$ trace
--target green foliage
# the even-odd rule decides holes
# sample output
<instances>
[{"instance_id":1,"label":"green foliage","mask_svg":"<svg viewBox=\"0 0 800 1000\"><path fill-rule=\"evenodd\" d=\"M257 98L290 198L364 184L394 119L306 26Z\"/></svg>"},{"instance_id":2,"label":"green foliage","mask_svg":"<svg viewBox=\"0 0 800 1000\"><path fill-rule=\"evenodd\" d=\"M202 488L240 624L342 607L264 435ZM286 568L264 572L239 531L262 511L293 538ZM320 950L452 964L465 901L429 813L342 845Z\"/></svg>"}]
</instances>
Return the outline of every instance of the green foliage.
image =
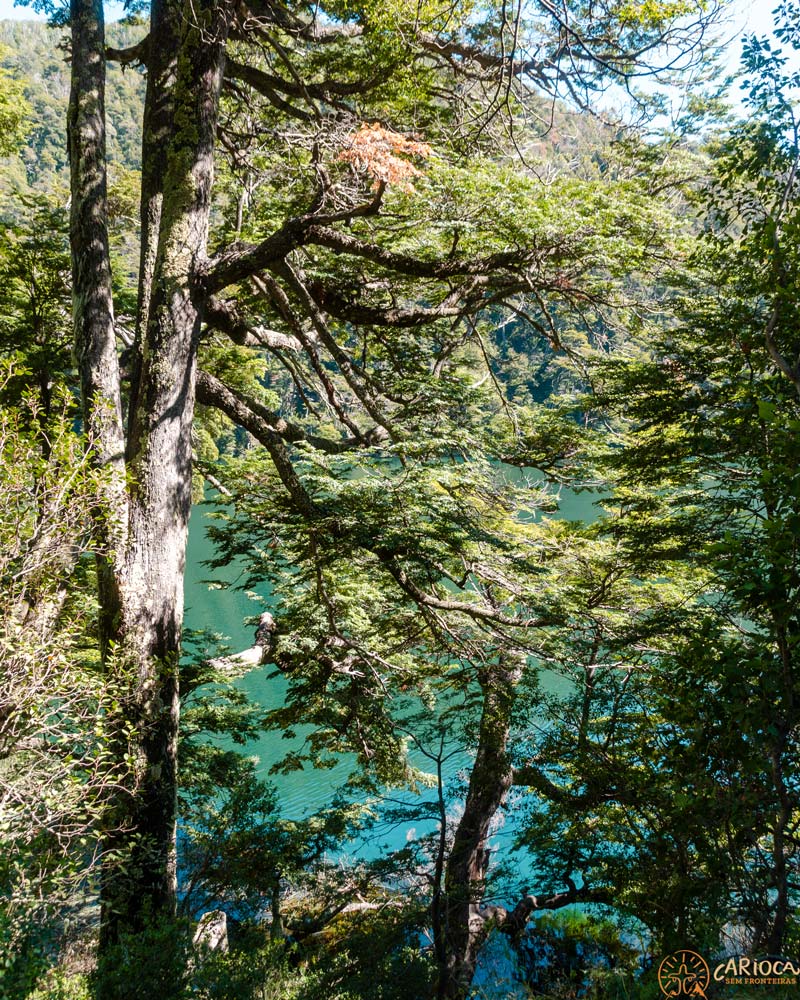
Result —
<instances>
[{"instance_id":1,"label":"green foliage","mask_svg":"<svg viewBox=\"0 0 800 1000\"><path fill-rule=\"evenodd\" d=\"M17 153L30 127L31 108L24 96L22 85L6 70L0 70L0 156L7 157ZM10 53L7 47L0 45L0 62L6 61Z\"/></svg>"},{"instance_id":2,"label":"green foliage","mask_svg":"<svg viewBox=\"0 0 800 1000\"><path fill-rule=\"evenodd\" d=\"M218 790L234 788L252 774L252 763L238 751L219 744L222 736L240 748L258 736L264 721L264 711L235 686L236 672L223 670L213 662L213 657L225 653L216 636L195 633L185 636L185 651L188 655L182 667L181 762L181 794L189 809L202 807L203 803L213 799Z\"/></svg>"},{"instance_id":3,"label":"green foliage","mask_svg":"<svg viewBox=\"0 0 800 1000\"><path fill-rule=\"evenodd\" d=\"M624 1000L634 988L634 977L639 957L636 949L624 942L617 922L569 909L558 913L541 915L531 924L520 943L520 957L533 996L546 996L550 998L584 996L598 1000Z\"/></svg>"},{"instance_id":4,"label":"green foliage","mask_svg":"<svg viewBox=\"0 0 800 1000\"><path fill-rule=\"evenodd\" d=\"M66 213L43 196L20 196L12 205L14 217L5 219L0 239L0 268L4 277L0 287L0 354L15 366L13 377L4 381L2 402L7 406L19 407L22 399L34 394L37 401L36 418L45 432L55 404L54 393L72 381L71 337L71 298L69 286L69 256Z\"/></svg>"},{"instance_id":5,"label":"green foliage","mask_svg":"<svg viewBox=\"0 0 800 1000\"><path fill-rule=\"evenodd\" d=\"M773 831L776 799L763 758L781 763L786 783L797 781L786 732L795 722L774 709L787 691L778 628L794 653L796 503L795 399L764 353L744 364L730 356L732 315L753 349L769 292L777 288L776 351L796 357L793 214L778 221L763 210L778 192L760 176L785 174L789 162L781 124L741 131L720 146L722 169L743 184L721 195L714 211L743 204L743 239L713 241L683 293L700 304L664 302L665 267L689 248L686 200L652 150L632 155L597 125L576 127L566 110L525 93L513 76L491 96L480 73L458 78L431 57L437 45L484 46L489 62L511 48L538 53L542 92L561 92L565 30L551 4L533 4L511 29L505 5L345 2L326 6L321 24L359 29L321 46L281 23L260 57L282 95L304 99L287 117L287 100L225 95L221 126L229 152L215 200L213 245L264 238L318 198L348 239L369 242L373 254L347 256L318 244L291 255L290 307L255 281L235 291L235 304L248 324L306 337L313 346L284 354L242 347L204 330L200 364L270 423L267 455L217 412L201 412L194 444L200 468L223 486L213 533L220 565L242 559L245 586L268 580L278 621L268 656L289 686L285 704L265 717L213 663L184 666L181 874L187 913L219 905L256 918L269 906L276 940L284 922L302 941L294 952L276 944L191 959L188 924L155 923L141 934L125 934L104 955L93 982L105 997L418 998L431 990L434 957L420 946L431 885L440 889L445 851L431 839L373 867L331 862L330 855L371 819L369 807L336 797L321 814L300 820L281 815L279 794L239 752L264 727L306 739L276 770L329 766L351 754L351 792L443 786L424 766L441 765L447 738L473 753L492 668L512 654L523 666L503 725L517 727L510 763L534 768L531 818L523 837L546 892L579 881L606 894L605 902L636 914L660 942L717 939L731 891L747 918L771 906L756 823ZM63 212L33 200L18 202L1 247L0 347L18 364L3 400L16 407L38 394L13 434L29 434L43 456L27 459L33 490L16 489L24 543L40 533L41 499L71 461L50 429L72 411L49 382L71 383ZM682 18L704 4L681 2L565 4L577 46L567 86L578 103L680 34ZM135 321L137 194L141 73L110 72L111 223L118 328ZM2 59L24 84L37 121L22 155L31 185L56 189L65 154L52 123L62 117L67 82L49 29L3 26L28 61L7 52ZM425 134L434 154L420 158L413 185L389 184L378 212L360 210L374 192L375 164L348 158L359 121ZM623 989L605 966L631 959L607 925L572 917L540 926L540 934L569 941L569 975L584 957L610 974L595 992ZM453 281L392 272L381 251L432 261L475 261L496 253L500 262L456 295ZM558 521L557 484L603 489L605 513L596 527ZM87 793L93 757L104 738L98 691L84 761L71 759L65 809ZM75 576L49 566L23 598L41 605ZM16 982L34 982L44 950L27 940ZM82 539L76 495L59 498L65 529ZM767 71L753 87L764 108L782 110ZM405 863L409 872L407 902L381 884ZM532 155L520 169L495 119ZM143 28L124 24L111 33L112 45L131 44ZM542 667L561 674L560 689L542 696ZM13 577L25 548L7 527ZM415 765L422 733L442 749ZM37 830L30 856L47 856L49 831ZM81 629L62 624L56 633L77 648ZM419 814L457 826L425 801ZM97 679L68 660L68 678ZM522 100L544 127L521 122Z\"/></svg>"},{"instance_id":6,"label":"green foliage","mask_svg":"<svg viewBox=\"0 0 800 1000\"><path fill-rule=\"evenodd\" d=\"M192 995L205 1000L283 1000L294 996L302 979L296 970L290 968L288 955L284 945L266 941L256 932L239 931L241 940L228 952L214 951L201 957L192 973Z\"/></svg>"},{"instance_id":7,"label":"green foliage","mask_svg":"<svg viewBox=\"0 0 800 1000\"><path fill-rule=\"evenodd\" d=\"M375 909L343 914L326 932L324 946L309 962L304 979L297 988L297 1000L322 1000L326 997L335 997L339 1000L353 1000L368 996L384 1000L415 1000L429 995L435 978L431 953L420 950L419 941L427 922L426 914L413 906L403 906L399 899L390 899Z\"/></svg>"},{"instance_id":8,"label":"green foliage","mask_svg":"<svg viewBox=\"0 0 800 1000\"><path fill-rule=\"evenodd\" d=\"M28 995L28 1000L92 1000L87 976L79 974L71 974L56 968L50 970L46 976L38 983L36 988Z\"/></svg>"},{"instance_id":9,"label":"green foliage","mask_svg":"<svg viewBox=\"0 0 800 1000\"><path fill-rule=\"evenodd\" d=\"M188 922L163 920L151 922L139 933L122 933L119 940L104 951L91 978L92 992L110 1000L151 1000L156 996L165 1000L183 1000L191 995L190 974L191 928Z\"/></svg>"},{"instance_id":10,"label":"green foliage","mask_svg":"<svg viewBox=\"0 0 800 1000\"><path fill-rule=\"evenodd\" d=\"M277 609L281 627L274 656L292 681L285 708L271 713L270 725L285 729L303 721L316 721L317 728L308 738L308 757L318 764L330 759L331 752L354 751L366 767L384 781L404 783L410 776L402 737L391 722L395 700L431 697L430 683L437 678L448 685L448 660L454 670L472 631L468 621L453 625L449 642L438 628L435 618L420 616L418 603L395 579L397 572L416 574L418 566L435 565L454 580L463 572L461 558L493 543L511 548L514 489L479 462L445 464L437 454L437 443L426 443L434 452L429 461L388 462L381 456L309 461L303 470L305 485L325 515L316 523L305 524L281 496L258 487L267 471L262 460L254 455L231 467L236 512L218 514L212 533L220 545L220 562L241 554L254 580L267 576L281 601ZM522 561L515 565L510 551L507 569L526 570ZM436 589L443 599L453 589L447 583ZM297 756L288 764L295 767L303 762ZM463 594L469 610L470 594Z\"/></svg>"},{"instance_id":11,"label":"green foliage","mask_svg":"<svg viewBox=\"0 0 800 1000\"><path fill-rule=\"evenodd\" d=\"M97 480L73 431L70 399L56 386L46 422L42 420L38 399L24 399L16 406L6 406L0 417L0 690L4 723L0 737L0 840L3 849L0 858L0 972L3 996L24 997L53 959L62 911L80 901L93 870L95 824L122 769L109 752L106 721L114 697L85 649L95 612L80 554L88 542L88 511L97 501ZM31 374L4 363L0 392Z\"/></svg>"},{"instance_id":12,"label":"green foliage","mask_svg":"<svg viewBox=\"0 0 800 1000\"><path fill-rule=\"evenodd\" d=\"M798 355L793 262L797 246L796 133L786 127L792 113L781 88L789 85L767 47L753 41L747 58L760 75L752 98L772 118L743 124L714 147L720 154L710 193L709 230L699 242L693 259L694 276L674 283L675 326L651 336L652 357L612 358L598 369L604 402L630 422L624 446L608 453L619 508L603 527L640 580L659 578L677 596L668 615L635 641L647 652L621 686L612 674L586 674L570 699L557 699L553 717L562 720L537 746L555 775L569 739L580 748L562 772L590 808L576 811L568 798L550 801L545 814L533 816L528 838L554 866L574 865L592 882L613 886L615 900L649 927L662 951L687 941L714 951L730 924L745 929L754 951L778 952L792 940L796 865L791 839L798 808L797 738L798 650L796 535L798 520L798 396L787 359ZM618 664L631 671L634 634L623 635ZM581 738L590 758L582 761Z\"/></svg>"},{"instance_id":13,"label":"green foliage","mask_svg":"<svg viewBox=\"0 0 800 1000\"><path fill-rule=\"evenodd\" d=\"M0 65L4 73L3 86L21 94L23 99L14 99L14 114L22 112L28 120L27 133L19 151L25 170L25 186L48 192L63 190L66 181L67 159L65 133L66 110L69 93L69 69L62 52L63 30L35 21L0 21ZM141 144L140 109L144 91L143 73L135 68L122 69L111 62L108 72L106 101L108 109L107 133L109 157L112 164L134 169L139 167ZM141 26L116 23L108 26L108 45L121 48L134 44L144 33Z\"/></svg>"},{"instance_id":14,"label":"green foliage","mask_svg":"<svg viewBox=\"0 0 800 1000\"><path fill-rule=\"evenodd\" d=\"M212 531L219 567L237 560L245 589L267 580L278 625L269 656L289 685L285 701L265 722L273 731L305 738L274 770L330 767L344 754L353 754L352 783L372 794L382 787L438 788L436 777L411 760L421 710L443 719L464 754L475 752L486 669L511 650L526 663L517 704L507 720L522 729L543 717L537 658L579 682L595 672L610 680L596 707L609 714L646 693L630 676L645 665L644 647L667 648L687 592L672 580L640 582L637 566L609 533L544 516L558 511L557 483L605 488L612 476L598 462L609 423L585 391L597 358L631 348L630 332L641 332L643 301L659 323L666 312L650 285L663 279L663 260L687 250L689 224L673 210L686 205L666 167L656 179L628 149L612 147L605 136L575 176L555 174L546 186L537 175L479 155L462 168L445 138L409 191L389 187L379 217L353 215L348 234L380 248L428 261L531 248L532 290L479 310L464 325L448 316L406 323L380 322L357 312L436 306L450 293L438 281L387 274L381 263L311 247L303 253L302 279L327 310L333 360L320 372L300 353L287 364L292 380L265 354L263 372L237 379L237 392L257 399L268 384L298 437L285 458L253 449L235 458L226 454L214 473L224 488ZM322 156L324 170L343 184L336 136L321 154L296 144L282 156L279 135L255 160L242 233L254 241L270 233L289 205L298 213L311 198L309 156ZM537 802L552 828L530 824L544 889L563 888L563 876L585 867L563 820ZM594 747L576 749L573 732L544 746L542 754L565 763L562 781L601 787L607 778ZM261 289L242 288L236 302L252 321L281 329L282 311ZM433 883L438 846L431 837L393 860ZM337 454L343 432L370 432L377 418L391 441ZM423 795L404 812L442 822L434 803ZM645 727L631 724L619 756L636 756ZM616 813L596 835L581 828L590 856L621 817ZM366 196L368 177L358 177L340 197L353 206ZM623 847L601 873L602 885L626 872ZM233 352L213 348L207 356L220 373ZM509 471L498 460L536 468L548 478ZM525 763L532 746L520 740L514 762ZM624 673L618 660L639 644ZM642 768L637 785L645 795L648 779ZM352 359L353 376L345 374L342 356Z\"/></svg>"},{"instance_id":15,"label":"green foliage","mask_svg":"<svg viewBox=\"0 0 800 1000\"><path fill-rule=\"evenodd\" d=\"M220 905L239 919L257 919L270 909L274 936L281 937L281 898L288 892L308 892L322 912L337 894L341 898L370 883L370 875L332 860L342 843L350 840L368 824L371 817L369 805L332 794L328 808L297 821L285 815L276 786L257 778L258 759L244 756L239 749L258 736L266 723L264 711L233 684L233 660L227 672L208 660L208 646L202 645L204 652L185 664L181 732L180 829L178 843L182 890L181 911L194 916ZM207 642L208 636L193 636L194 641Z\"/></svg>"}]
</instances>

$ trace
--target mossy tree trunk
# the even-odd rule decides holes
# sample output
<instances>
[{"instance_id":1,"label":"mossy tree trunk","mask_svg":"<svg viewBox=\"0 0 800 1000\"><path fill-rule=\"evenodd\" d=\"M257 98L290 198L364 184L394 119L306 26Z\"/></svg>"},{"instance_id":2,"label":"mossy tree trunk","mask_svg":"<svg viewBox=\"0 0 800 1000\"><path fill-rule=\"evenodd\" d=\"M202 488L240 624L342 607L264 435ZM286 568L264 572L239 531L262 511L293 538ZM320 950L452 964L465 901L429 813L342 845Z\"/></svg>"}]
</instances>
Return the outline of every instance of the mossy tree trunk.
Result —
<instances>
[{"instance_id":1,"label":"mossy tree trunk","mask_svg":"<svg viewBox=\"0 0 800 1000\"><path fill-rule=\"evenodd\" d=\"M109 812L104 844L108 858L102 885L101 945L113 944L122 928L137 931L149 919L174 913L176 886L175 851L179 661L183 611L183 579L191 493L191 426L194 412L196 355L201 318L195 287L206 256L215 131L225 43L231 11L227 3L195 3L182 19L180 37L173 31L154 43L161 46L150 81L144 140L143 274L140 289L139 339L127 446L123 435L120 376L116 356L106 221L106 178L104 124L105 51L102 7L99 0L72 0L72 79L70 125L75 336L82 379L86 431L98 463L107 473L106 503L97 518L102 550L99 592L105 662L122 694L115 749L131 762L131 780ZM156 15L174 30L174 10L164 3Z\"/></svg>"}]
</instances>

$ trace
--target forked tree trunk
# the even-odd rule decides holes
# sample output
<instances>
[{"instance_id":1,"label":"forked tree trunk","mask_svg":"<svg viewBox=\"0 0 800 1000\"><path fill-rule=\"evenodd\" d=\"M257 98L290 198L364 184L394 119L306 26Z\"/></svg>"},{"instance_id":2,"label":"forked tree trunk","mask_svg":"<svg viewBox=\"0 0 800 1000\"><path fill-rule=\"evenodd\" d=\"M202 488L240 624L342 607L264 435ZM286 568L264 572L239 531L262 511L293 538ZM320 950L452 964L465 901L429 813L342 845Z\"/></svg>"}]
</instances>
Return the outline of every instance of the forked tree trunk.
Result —
<instances>
[{"instance_id":1,"label":"forked tree trunk","mask_svg":"<svg viewBox=\"0 0 800 1000\"><path fill-rule=\"evenodd\" d=\"M108 859L102 885L101 947L114 943L121 928L136 932L150 919L172 914L176 905L175 830L177 782L178 670L183 612L183 579L191 495L191 428L194 410L196 355L201 318L195 290L206 256L215 131L225 45L231 13L228 3L188 3L179 35L152 36L154 46L173 44L173 51L160 51L150 83L144 149L151 158L145 186L142 305L127 449L122 435L121 394L114 339L105 200L104 84L105 68L102 10L99 0L72 0L72 87L70 113L73 260L76 345L81 371L87 432L95 446L96 462L110 471L107 501L96 522L109 535L101 563L99 595L106 663L122 693L115 750L132 760L132 780L109 814L104 842ZM157 6L155 16L175 27L166 4ZM167 147L166 161L158 161L158 144ZM173 88L171 65L179 66Z\"/></svg>"}]
</instances>

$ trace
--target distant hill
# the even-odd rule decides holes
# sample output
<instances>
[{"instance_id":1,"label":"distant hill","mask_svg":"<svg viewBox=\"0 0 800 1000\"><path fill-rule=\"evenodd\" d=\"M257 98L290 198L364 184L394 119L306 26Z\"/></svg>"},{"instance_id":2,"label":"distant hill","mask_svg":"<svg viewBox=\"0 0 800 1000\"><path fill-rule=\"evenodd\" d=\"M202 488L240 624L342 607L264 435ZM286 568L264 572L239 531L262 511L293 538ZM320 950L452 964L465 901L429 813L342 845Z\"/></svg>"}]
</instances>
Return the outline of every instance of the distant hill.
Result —
<instances>
[{"instance_id":1,"label":"distant hill","mask_svg":"<svg viewBox=\"0 0 800 1000\"><path fill-rule=\"evenodd\" d=\"M67 31L63 28L50 28L44 22L0 20L0 65L24 82L26 95L33 108L33 125L19 161L2 168L14 187L25 186L48 190L68 187L66 138L65 133L70 74L65 45ZM530 161L544 168L546 176L566 172L576 175L594 175L597 168L596 157L608 138L601 124L590 116L569 113L560 105L554 109L542 99L539 116L518 132L517 138ZM108 152L112 170L115 163L136 171L140 168L141 126L145 81L143 69L132 67L122 70L116 63L109 63L107 79L107 118ZM137 42L148 31L145 23L117 23L107 25L107 41L110 46L124 48ZM22 172L26 175L14 178L7 175Z\"/></svg>"},{"instance_id":2,"label":"distant hill","mask_svg":"<svg viewBox=\"0 0 800 1000\"><path fill-rule=\"evenodd\" d=\"M70 83L70 70L64 45L67 36L64 28L50 28L43 22L0 20L0 47L5 46L0 64L25 83L25 94L33 109L33 126L21 154L22 168L29 186L39 189L52 189L67 182L66 115ZM115 64L109 64L107 82L107 122L109 161L131 169L140 169L141 117L144 88L144 75L140 69L130 67L123 71ZM108 45L121 48L135 43L147 30L144 25L115 23L107 26Z\"/></svg>"}]
</instances>

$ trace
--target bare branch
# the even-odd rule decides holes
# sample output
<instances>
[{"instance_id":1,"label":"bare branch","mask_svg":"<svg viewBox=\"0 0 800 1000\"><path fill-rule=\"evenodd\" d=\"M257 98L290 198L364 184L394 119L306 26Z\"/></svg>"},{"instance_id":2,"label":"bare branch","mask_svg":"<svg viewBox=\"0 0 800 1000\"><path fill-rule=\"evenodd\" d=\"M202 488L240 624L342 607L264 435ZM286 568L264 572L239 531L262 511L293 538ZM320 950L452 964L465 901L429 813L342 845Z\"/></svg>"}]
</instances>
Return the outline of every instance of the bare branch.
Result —
<instances>
[{"instance_id":1,"label":"bare branch","mask_svg":"<svg viewBox=\"0 0 800 1000\"><path fill-rule=\"evenodd\" d=\"M224 413L233 421L264 443L271 441L276 437L287 443L294 444L303 443L328 454L339 454L361 447L374 445L386 437L377 429L366 432L361 437L351 437L333 440L308 433L298 425L288 421L256 400L237 389L233 389L214 376L199 370L197 378L197 398L199 403L214 407Z\"/></svg>"},{"instance_id":2,"label":"bare branch","mask_svg":"<svg viewBox=\"0 0 800 1000\"><path fill-rule=\"evenodd\" d=\"M150 35L148 34L135 45L121 49L106 46L105 51L106 61L117 62L124 68L127 66L134 64L143 66L147 65L150 43Z\"/></svg>"},{"instance_id":3,"label":"bare branch","mask_svg":"<svg viewBox=\"0 0 800 1000\"><path fill-rule=\"evenodd\" d=\"M247 323L237 310L234 303L211 297L205 305L204 318L207 325L229 336L232 341L240 346L262 348L273 350L284 349L296 352L302 350L302 345L296 337L257 324L253 325Z\"/></svg>"}]
</instances>

